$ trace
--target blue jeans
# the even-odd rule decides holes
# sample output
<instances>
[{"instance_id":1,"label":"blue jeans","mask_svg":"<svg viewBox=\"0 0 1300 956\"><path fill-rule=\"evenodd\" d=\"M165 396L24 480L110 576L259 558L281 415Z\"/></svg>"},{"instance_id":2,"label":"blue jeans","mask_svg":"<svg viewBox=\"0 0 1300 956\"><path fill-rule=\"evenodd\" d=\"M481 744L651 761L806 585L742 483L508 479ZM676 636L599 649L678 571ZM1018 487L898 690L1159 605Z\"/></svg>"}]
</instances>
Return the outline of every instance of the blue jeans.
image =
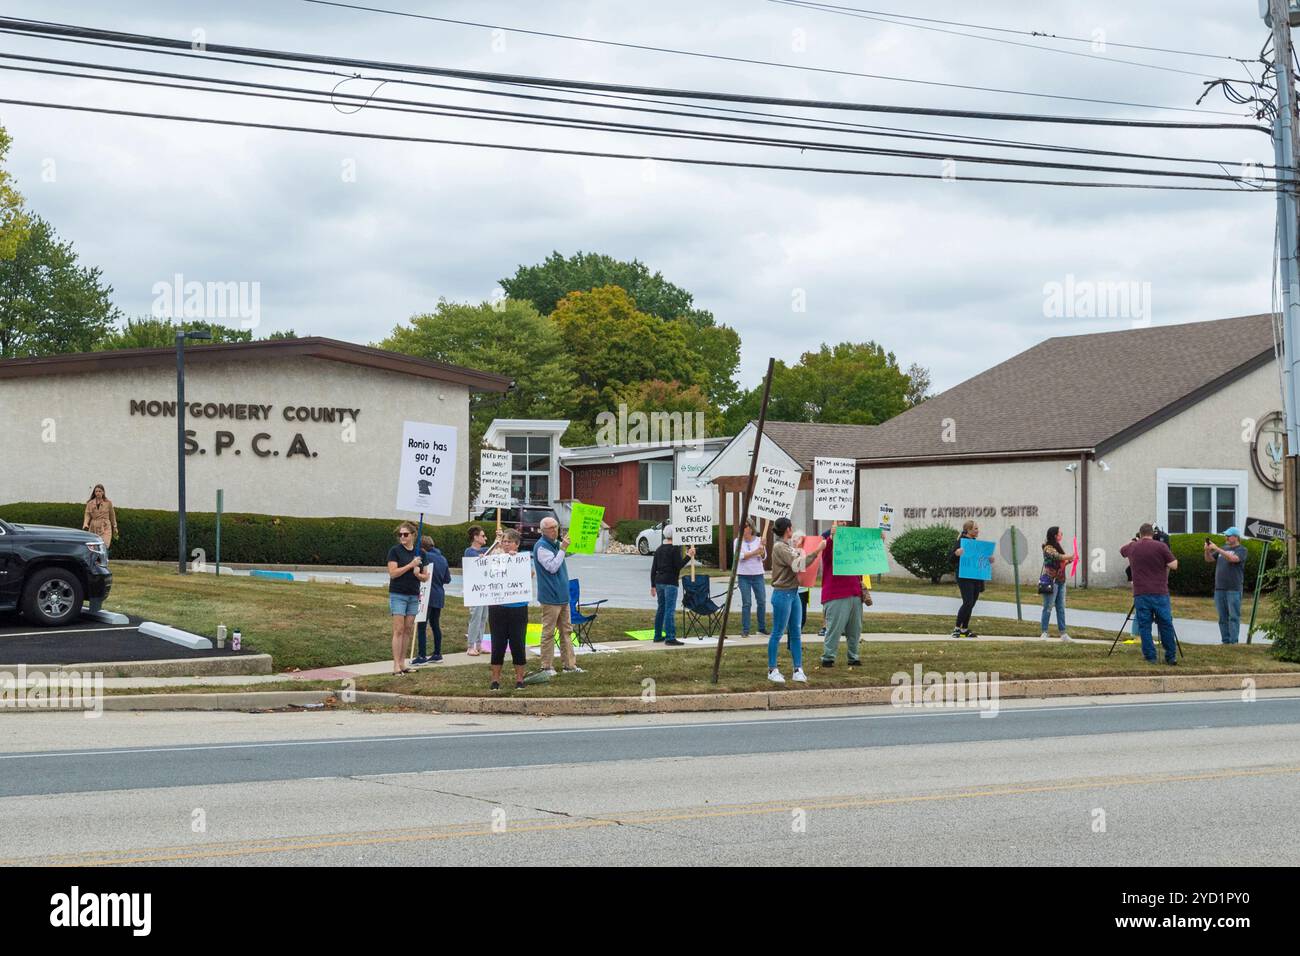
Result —
<instances>
[{"instance_id":1,"label":"blue jeans","mask_svg":"<svg viewBox=\"0 0 1300 956\"><path fill-rule=\"evenodd\" d=\"M656 584L657 606L654 624L654 641L659 642L663 633L663 640L676 640L675 628L676 624L675 617L679 587L675 585L668 585Z\"/></svg>"},{"instance_id":2,"label":"blue jeans","mask_svg":"<svg viewBox=\"0 0 1300 956\"><path fill-rule=\"evenodd\" d=\"M1173 663L1176 659L1177 648L1169 595L1136 595L1134 599L1135 614L1144 657L1148 662L1156 662L1157 656L1151 633L1151 627L1153 616L1158 625L1160 639L1164 650L1166 663Z\"/></svg>"},{"instance_id":3,"label":"blue jeans","mask_svg":"<svg viewBox=\"0 0 1300 956\"><path fill-rule=\"evenodd\" d=\"M780 639L783 631L787 631L787 640L795 671L802 668L801 628L802 624L802 609L797 589L772 589L772 628L768 644L768 670L776 669Z\"/></svg>"},{"instance_id":4,"label":"blue jeans","mask_svg":"<svg viewBox=\"0 0 1300 956\"><path fill-rule=\"evenodd\" d=\"M757 610L758 631L766 631L766 594L764 578L762 574L737 575L742 599L741 620L741 625L742 634L747 635L750 631L751 609L751 602L756 604Z\"/></svg>"},{"instance_id":5,"label":"blue jeans","mask_svg":"<svg viewBox=\"0 0 1300 956\"><path fill-rule=\"evenodd\" d=\"M1216 609L1218 613L1221 642L1227 644L1237 644L1239 640L1242 596L1242 592L1235 590L1215 590L1214 595Z\"/></svg>"},{"instance_id":6,"label":"blue jeans","mask_svg":"<svg viewBox=\"0 0 1300 956\"><path fill-rule=\"evenodd\" d=\"M1043 605L1041 616L1041 633L1046 634L1049 629L1052 607L1055 606L1058 631L1062 634L1066 634L1065 611L1065 601L1066 583L1058 581L1054 583L1053 593L1042 595Z\"/></svg>"}]
</instances>

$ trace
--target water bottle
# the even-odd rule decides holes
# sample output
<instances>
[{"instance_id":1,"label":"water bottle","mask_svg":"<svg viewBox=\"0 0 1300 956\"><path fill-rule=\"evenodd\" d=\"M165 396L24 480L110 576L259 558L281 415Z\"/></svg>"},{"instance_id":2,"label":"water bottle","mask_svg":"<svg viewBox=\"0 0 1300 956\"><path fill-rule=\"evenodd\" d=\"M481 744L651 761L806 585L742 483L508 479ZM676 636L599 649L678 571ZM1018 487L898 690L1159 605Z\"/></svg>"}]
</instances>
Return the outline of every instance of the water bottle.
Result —
<instances>
[{"instance_id":1,"label":"water bottle","mask_svg":"<svg viewBox=\"0 0 1300 956\"><path fill-rule=\"evenodd\" d=\"M242 638L241 631L237 628L235 628L232 635L232 640L231 647L232 651L240 651L241 649Z\"/></svg>"},{"instance_id":2,"label":"water bottle","mask_svg":"<svg viewBox=\"0 0 1300 956\"><path fill-rule=\"evenodd\" d=\"M217 630L216 647L224 650L227 636L227 627L223 624L219 624Z\"/></svg>"}]
</instances>

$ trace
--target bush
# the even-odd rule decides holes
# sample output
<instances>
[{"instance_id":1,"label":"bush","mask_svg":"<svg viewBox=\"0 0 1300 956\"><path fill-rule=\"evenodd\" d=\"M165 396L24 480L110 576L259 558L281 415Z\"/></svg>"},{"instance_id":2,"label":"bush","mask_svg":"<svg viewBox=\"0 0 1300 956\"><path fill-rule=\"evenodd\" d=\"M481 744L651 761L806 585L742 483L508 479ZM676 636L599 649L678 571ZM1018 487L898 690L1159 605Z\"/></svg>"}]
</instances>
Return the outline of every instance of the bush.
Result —
<instances>
[{"instance_id":1,"label":"bush","mask_svg":"<svg viewBox=\"0 0 1300 956\"><path fill-rule=\"evenodd\" d=\"M1169 547L1179 562L1179 568L1169 574L1169 587L1172 594L1192 596L1213 596L1215 564L1204 561L1204 541L1207 536L1220 546L1226 546L1226 539L1220 535L1190 534L1175 534L1170 536ZM1244 594L1248 596L1253 592L1261 558L1265 545L1263 541L1242 538L1242 543L1247 549L1247 559L1244 574ZM1273 567L1284 554L1284 549L1274 546L1270 550L1269 567ZM1271 590L1276 584L1276 580L1268 578L1265 587Z\"/></svg>"},{"instance_id":2,"label":"bush","mask_svg":"<svg viewBox=\"0 0 1300 956\"><path fill-rule=\"evenodd\" d=\"M637 537L642 531L653 526L658 522L652 520L632 519L625 519L616 523L613 534L616 541L626 545L635 545Z\"/></svg>"},{"instance_id":3,"label":"bush","mask_svg":"<svg viewBox=\"0 0 1300 956\"><path fill-rule=\"evenodd\" d=\"M282 517L237 513L222 514L221 560L228 563L366 566L381 567L388 550L395 542L394 529L401 519L325 518ZM171 511L118 508L117 513L122 535L113 539L112 558L127 560L175 561L178 535L177 514ZM0 517L11 522L80 528L85 506L78 503L17 503L0 506ZM204 551L209 561L215 561L215 513L191 512L187 513L187 547ZM470 522L454 525L425 526L453 567L460 567Z\"/></svg>"},{"instance_id":4,"label":"bush","mask_svg":"<svg viewBox=\"0 0 1300 956\"><path fill-rule=\"evenodd\" d=\"M1274 615L1263 623L1263 632L1272 642L1272 654L1276 659L1300 664L1300 587L1293 597L1284 582L1293 577L1300 578L1300 571L1292 572L1281 566L1276 570L1267 572L1268 583L1275 588L1272 604Z\"/></svg>"},{"instance_id":5,"label":"bush","mask_svg":"<svg viewBox=\"0 0 1300 956\"><path fill-rule=\"evenodd\" d=\"M959 534L958 530L946 524L939 524L907 529L891 542L889 549L895 561L914 575L936 584L946 575L955 572L950 555Z\"/></svg>"}]
</instances>

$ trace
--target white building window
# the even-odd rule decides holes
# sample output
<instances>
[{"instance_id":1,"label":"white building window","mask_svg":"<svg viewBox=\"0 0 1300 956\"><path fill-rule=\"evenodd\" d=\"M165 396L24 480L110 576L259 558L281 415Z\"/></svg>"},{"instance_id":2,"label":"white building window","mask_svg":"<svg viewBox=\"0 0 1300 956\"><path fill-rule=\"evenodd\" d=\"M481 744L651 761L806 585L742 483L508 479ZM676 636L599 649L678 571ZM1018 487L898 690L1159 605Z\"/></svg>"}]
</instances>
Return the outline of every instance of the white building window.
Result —
<instances>
[{"instance_id":1,"label":"white building window","mask_svg":"<svg viewBox=\"0 0 1300 956\"><path fill-rule=\"evenodd\" d=\"M1248 471L1239 470L1157 469L1157 523L1170 534L1189 533L1200 534L1221 533L1231 526L1243 524L1247 513Z\"/></svg>"},{"instance_id":2,"label":"white building window","mask_svg":"<svg viewBox=\"0 0 1300 956\"><path fill-rule=\"evenodd\" d=\"M652 460L639 462L638 498L640 504L670 504L672 499L673 463L669 460Z\"/></svg>"},{"instance_id":3,"label":"white building window","mask_svg":"<svg viewBox=\"0 0 1300 956\"><path fill-rule=\"evenodd\" d=\"M505 440L506 450L511 453L511 499L535 503L550 503L551 436L508 436Z\"/></svg>"}]
</instances>

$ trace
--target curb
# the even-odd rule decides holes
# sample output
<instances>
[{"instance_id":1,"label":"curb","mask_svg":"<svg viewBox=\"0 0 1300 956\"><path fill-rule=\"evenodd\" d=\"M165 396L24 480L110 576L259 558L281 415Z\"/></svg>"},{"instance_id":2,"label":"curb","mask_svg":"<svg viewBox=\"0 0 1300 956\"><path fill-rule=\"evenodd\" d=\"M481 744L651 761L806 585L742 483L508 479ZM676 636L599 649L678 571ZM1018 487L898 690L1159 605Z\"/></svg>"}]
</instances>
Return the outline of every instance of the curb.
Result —
<instances>
[{"instance_id":1,"label":"curb","mask_svg":"<svg viewBox=\"0 0 1300 956\"><path fill-rule=\"evenodd\" d=\"M357 691L353 702L341 703L335 690L117 695L104 696L104 710L254 710L324 702L333 697L341 709L386 706L436 713L503 714L541 716L593 716L621 714L783 710L801 708L891 704L896 688L889 685L858 688L819 689L666 696L651 701L639 697L545 698L440 697ZM1300 673L1242 674L1070 678L1002 681L998 685L998 699L1029 699L1232 690L1242 690L1249 679L1255 689L1300 688Z\"/></svg>"},{"instance_id":2,"label":"curb","mask_svg":"<svg viewBox=\"0 0 1300 956\"><path fill-rule=\"evenodd\" d=\"M102 673L104 677L158 677L253 676L273 674L272 656L268 654L251 654L238 656L110 662L88 662L61 664L24 664L28 676L39 673L52 674L63 672ZM0 665L0 673L14 670L18 665Z\"/></svg>"}]
</instances>

